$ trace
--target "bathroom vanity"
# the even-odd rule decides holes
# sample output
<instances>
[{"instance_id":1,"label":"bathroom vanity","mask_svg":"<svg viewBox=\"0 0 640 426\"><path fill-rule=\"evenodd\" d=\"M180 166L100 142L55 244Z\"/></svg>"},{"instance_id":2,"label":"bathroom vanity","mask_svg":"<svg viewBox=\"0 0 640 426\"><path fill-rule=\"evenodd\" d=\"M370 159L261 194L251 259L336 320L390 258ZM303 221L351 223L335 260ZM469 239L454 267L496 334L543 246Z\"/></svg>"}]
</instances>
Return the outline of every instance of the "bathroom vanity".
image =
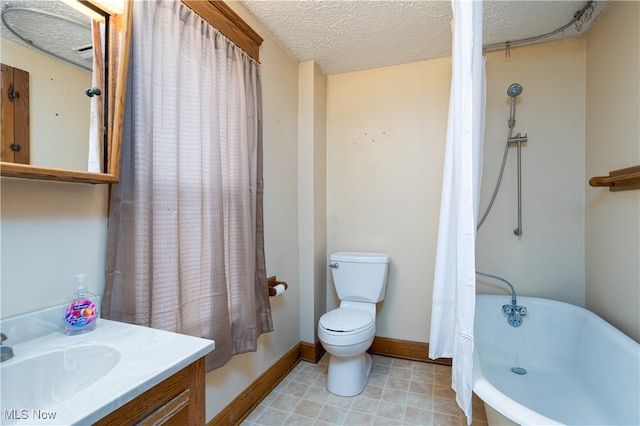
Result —
<instances>
[{"instance_id":1,"label":"bathroom vanity","mask_svg":"<svg viewBox=\"0 0 640 426\"><path fill-rule=\"evenodd\" d=\"M169 424L192 425L204 424L204 356L214 349L214 341L99 318L95 331L68 337L63 331L64 305L2 320L0 326L7 338L2 345L12 347L14 357L0 364L2 425L74 425Z\"/></svg>"},{"instance_id":2,"label":"bathroom vanity","mask_svg":"<svg viewBox=\"0 0 640 426\"><path fill-rule=\"evenodd\" d=\"M97 422L93 425L100 426L133 424L150 425L205 425L205 377L204 358L201 358L163 381Z\"/></svg>"}]
</instances>

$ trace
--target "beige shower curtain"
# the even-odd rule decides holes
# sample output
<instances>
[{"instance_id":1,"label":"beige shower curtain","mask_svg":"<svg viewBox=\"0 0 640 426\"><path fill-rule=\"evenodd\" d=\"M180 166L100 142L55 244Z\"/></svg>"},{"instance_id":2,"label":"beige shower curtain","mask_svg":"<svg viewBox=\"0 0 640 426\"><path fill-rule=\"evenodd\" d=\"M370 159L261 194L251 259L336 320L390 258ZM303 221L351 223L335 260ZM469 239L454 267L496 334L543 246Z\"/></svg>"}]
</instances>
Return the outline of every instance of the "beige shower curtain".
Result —
<instances>
[{"instance_id":1,"label":"beige shower curtain","mask_svg":"<svg viewBox=\"0 0 640 426\"><path fill-rule=\"evenodd\" d=\"M262 130L261 79L259 65L178 0L134 2L132 35L120 183L113 186L110 209L106 284L103 311L103 317L213 339L217 347L207 358L207 371L222 366L235 354L255 350L258 335L273 330L266 281L262 221Z\"/></svg>"}]
</instances>

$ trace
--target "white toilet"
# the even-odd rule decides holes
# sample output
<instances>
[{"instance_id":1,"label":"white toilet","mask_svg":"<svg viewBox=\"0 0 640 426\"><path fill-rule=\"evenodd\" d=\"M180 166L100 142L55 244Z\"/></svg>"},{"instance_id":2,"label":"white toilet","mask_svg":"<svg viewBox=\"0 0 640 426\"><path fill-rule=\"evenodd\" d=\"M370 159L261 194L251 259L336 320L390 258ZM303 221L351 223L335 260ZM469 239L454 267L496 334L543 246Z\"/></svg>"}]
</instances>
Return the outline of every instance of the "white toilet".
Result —
<instances>
[{"instance_id":1,"label":"white toilet","mask_svg":"<svg viewBox=\"0 0 640 426\"><path fill-rule=\"evenodd\" d=\"M321 344L330 355L327 386L329 391L339 396L353 396L362 392L366 385L372 364L371 356L365 352L372 344L375 333L376 303L384 300L390 256L385 253L339 252L330 255L330 265L336 290L341 302L339 307L322 315L319 321L318 334Z\"/></svg>"}]
</instances>

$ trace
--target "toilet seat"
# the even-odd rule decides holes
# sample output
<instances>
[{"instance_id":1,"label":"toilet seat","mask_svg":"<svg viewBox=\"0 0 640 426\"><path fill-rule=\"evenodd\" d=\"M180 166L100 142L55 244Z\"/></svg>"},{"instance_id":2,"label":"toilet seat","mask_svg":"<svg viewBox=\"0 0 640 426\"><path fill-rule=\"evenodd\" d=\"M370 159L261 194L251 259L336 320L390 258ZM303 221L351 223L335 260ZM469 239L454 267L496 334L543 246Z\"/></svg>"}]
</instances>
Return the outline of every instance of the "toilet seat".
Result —
<instances>
[{"instance_id":1,"label":"toilet seat","mask_svg":"<svg viewBox=\"0 0 640 426\"><path fill-rule=\"evenodd\" d=\"M358 334L368 330L375 325L375 321L369 313L363 310L345 307L341 307L328 312L320 317L319 324L322 329L328 333L336 336L341 335L345 336L348 335Z\"/></svg>"}]
</instances>

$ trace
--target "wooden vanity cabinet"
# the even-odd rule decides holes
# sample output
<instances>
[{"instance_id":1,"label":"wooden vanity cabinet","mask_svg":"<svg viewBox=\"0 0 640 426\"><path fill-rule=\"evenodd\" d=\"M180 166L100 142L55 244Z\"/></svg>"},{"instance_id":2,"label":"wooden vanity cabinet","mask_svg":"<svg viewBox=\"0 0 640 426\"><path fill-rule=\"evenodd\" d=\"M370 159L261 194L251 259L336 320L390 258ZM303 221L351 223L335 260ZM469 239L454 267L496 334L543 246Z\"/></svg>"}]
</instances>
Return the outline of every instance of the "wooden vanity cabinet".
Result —
<instances>
[{"instance_id":1,"label":"wooden vanity cabinet","mask_svg":"<svg viewBox=\"0 0 640 426\"><path fill-rule=\"evenodd\" d=\"M204 357L196 361L147 391L94 424L101 426L110 425L114 426L131 425L156 425L199 426L205 424L205 376Z\"/></svg>"}]
</instances>

